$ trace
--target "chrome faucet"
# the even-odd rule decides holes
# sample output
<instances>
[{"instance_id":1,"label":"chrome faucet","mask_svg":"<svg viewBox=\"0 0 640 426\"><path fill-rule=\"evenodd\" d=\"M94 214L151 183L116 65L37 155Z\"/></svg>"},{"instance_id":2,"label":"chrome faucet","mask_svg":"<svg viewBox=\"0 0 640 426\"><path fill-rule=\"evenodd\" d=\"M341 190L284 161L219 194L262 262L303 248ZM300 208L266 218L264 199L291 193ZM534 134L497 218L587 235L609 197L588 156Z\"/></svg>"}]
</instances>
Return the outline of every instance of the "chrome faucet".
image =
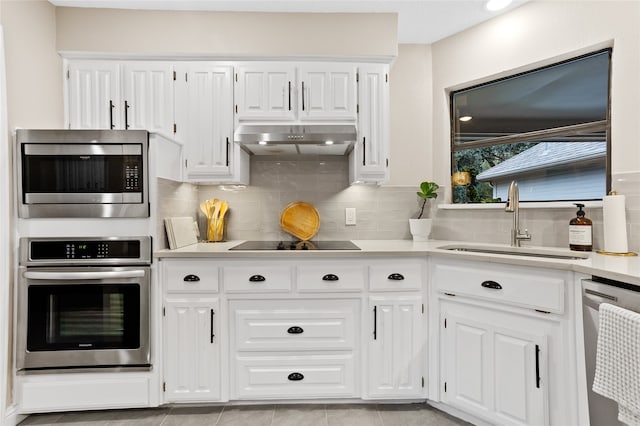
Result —
<instances>
[{"instance_id":1,"label":"chrome faucet","mask_svg":"<svg viewBox=\"0 0 640 426\"><path fill-rule=\"evenodd\" d=\"M514 213L513 218L513 225L511 231L511 247L520 247L520 242L523 240L531 240L531 236L527 230L525 229L524 233L520 233L519 224L519 190L516 182L512 181L509 187L508 194L508 199L505 207L505 211Z\"/></svg>"}]
</instances>

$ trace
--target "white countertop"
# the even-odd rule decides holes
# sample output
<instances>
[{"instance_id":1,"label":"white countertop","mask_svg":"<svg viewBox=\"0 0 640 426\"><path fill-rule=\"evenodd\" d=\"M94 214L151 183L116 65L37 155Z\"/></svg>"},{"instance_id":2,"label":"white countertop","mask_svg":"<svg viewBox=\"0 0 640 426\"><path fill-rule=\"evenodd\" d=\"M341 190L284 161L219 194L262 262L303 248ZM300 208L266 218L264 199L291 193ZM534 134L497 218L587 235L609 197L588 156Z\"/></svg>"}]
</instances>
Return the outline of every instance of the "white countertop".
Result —
<instances>
[{"instance_id":1,"label":"white countertop","mask_svg":"<svg viewBox=\"0 0 640 426\"><path fill-rule=\"evenodd\" d=\"M243 239L218 243L200 243L172 250L167 249L154 252L156 258L218 258L222 257L247 258L265 257L284 258L309 258L383 256L389 257L416 256L424 255L499 263L555 269L569 270L589 275L595 275L640 286L640 257L612 256L599 254L595 252L574 252L569 249L523 246L523 250L542 250L566 255L587 254L589 258L574 260L469 252L445 250L439 247L454 245L472 247L476 246L496 248L505 248L505 245L471 243L456 241L433 240L424 242L415 242L411 240L352 240L362 250L354 250L268 251L230 251L229 249L243 242Z\"/></svg>"}]
</instances>

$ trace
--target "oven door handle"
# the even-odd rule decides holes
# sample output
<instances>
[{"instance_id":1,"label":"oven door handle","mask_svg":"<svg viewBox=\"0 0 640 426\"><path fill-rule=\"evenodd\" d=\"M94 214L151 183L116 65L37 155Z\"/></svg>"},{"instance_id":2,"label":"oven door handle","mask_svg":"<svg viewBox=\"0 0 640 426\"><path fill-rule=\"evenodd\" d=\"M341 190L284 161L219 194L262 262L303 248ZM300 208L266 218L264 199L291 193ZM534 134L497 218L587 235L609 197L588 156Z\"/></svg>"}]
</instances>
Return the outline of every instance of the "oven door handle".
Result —
<instances>
[{"instance_id":1,"label":"oven door handle","mask_svg":"<svg viewBox=\"0 0 640 426\"><path fill-rule=\"evenodd\" d=\"M25 271L23 275L24 278L36 280L76 280L99 279L130 278L137 278L145 276L145 270L128 270L126 271L108 271L86 272L53 272L31 271Z\"/></svg>"}]
</instances>

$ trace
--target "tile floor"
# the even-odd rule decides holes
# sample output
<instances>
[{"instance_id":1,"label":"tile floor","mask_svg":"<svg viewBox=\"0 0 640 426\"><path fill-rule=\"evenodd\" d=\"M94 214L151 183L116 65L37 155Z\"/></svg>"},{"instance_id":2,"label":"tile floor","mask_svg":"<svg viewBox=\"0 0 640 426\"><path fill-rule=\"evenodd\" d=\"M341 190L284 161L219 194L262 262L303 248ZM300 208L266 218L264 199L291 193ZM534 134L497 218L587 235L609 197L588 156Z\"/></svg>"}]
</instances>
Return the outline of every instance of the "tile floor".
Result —
<instances>
[{"instance_id":1,"label":"tile floor","mask_svg":"<svg viewBox=\"0 0 640 426\"><path fill-rule=\"evenodd\" d=\"M145 409L115 410L39 414L30 415L19 426L35 425L100 426L130 425L151 426L211 426L215 425L242 426L446 426L467 425L469 424L425 404L333 404L329 405L317 404L299 404L294 405L248 405L204 406L190 407L180 406Z\"/></svg>"}]
</instances>

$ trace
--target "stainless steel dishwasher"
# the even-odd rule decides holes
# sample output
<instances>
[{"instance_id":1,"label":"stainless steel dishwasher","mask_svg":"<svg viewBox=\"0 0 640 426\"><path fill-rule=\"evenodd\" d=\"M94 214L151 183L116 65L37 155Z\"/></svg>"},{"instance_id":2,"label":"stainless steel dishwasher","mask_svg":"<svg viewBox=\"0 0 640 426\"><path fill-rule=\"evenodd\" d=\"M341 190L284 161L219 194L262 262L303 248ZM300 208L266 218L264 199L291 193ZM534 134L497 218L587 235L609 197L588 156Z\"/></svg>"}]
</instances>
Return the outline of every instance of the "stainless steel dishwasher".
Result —
<instances>
[{"instance_id":1,"label":"stainless steel dishwasher","mask_svg":"<svg viewBox=\"0 0 640 426\"><path fill-rule=\"evenodd\" d=\"M640 286L625 283L598 277L594 277L589 280L582 280L583 313L586 369L587 378L590 426L605 426L624 425L617 420L618 410L617 403L594 392L592 388L595 370L599 315L599 304L607 303L640 313Z\"/></svg>"}]
</instances>

